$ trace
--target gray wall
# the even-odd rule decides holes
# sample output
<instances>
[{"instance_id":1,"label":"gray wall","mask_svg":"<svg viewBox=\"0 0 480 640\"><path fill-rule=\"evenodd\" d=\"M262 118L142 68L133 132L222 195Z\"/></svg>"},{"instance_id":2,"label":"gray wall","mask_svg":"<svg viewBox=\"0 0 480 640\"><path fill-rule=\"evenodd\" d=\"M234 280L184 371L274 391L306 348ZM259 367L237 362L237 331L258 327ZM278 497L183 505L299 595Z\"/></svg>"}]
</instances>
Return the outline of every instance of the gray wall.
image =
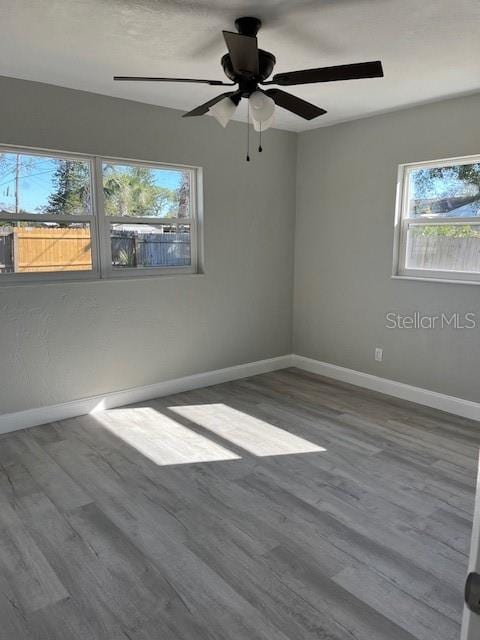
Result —
<instances>
[{"instance_id":1,"label":"gray wall","mask_svg":"<svg viewBox=\"0 0 480 640\"><path fill-rule=\"evenodd\" d=\"M205 219L205 275L148 278L132 280L8 287L0 287L0 413L38 407L275 356L291 353L296 134L272 130L265 134L263 154L253 153L253 161L245 164L246 128L235 121L225 131L210 117L182 121L180 112L114 98L0 77L0 142L138 159L197 165L204 167Z\"/></svg>"},{"instance_id":2,"label":"gray wall","mask_svg":"<svg viewBox=\"0 0 480 640\"><path fill-rule=\"evenodd\" d=\"M298 137L290 132L270 131L265 134L264 153L248 164L244 162L245 127L235 122L223 131L212 118L181 120L177 111L34 83L0 77L0 142L203 166L205 182L205 275L0 288L0 413L47 405L284 354L291 352L293 260L296 191L297 220L295 246L294 351L300 354L476 401L480 400L480 330L399 331L384 328L387 311L432 313L480 312L480 286L391 280L391 271L396 174L399 163L478 153L480 146L480 96L457 99L304 133ZM384 363L373 362L374 346L384 347Z\"/></svg>"},{"instance_id":3,"label":"gray wall","mask_svg":"<svg viewBox=\"0 0 480 640\"><path fill-rule=\"evenodd\" d=\"M298 354L475 401L480 401L480 287L475 285L433 283L391 280L393 229L397 166L401 163L480 153L480 95L437 103L300 134L298 143L294 315L294 351ZM405 313L417 311L427 314L477 312L479 327L474 330L390 330L385 328L385 314L390 311ZM384 347L384 363L375 363L373 356L375 346Z\"/></svg>"}]
</instances>

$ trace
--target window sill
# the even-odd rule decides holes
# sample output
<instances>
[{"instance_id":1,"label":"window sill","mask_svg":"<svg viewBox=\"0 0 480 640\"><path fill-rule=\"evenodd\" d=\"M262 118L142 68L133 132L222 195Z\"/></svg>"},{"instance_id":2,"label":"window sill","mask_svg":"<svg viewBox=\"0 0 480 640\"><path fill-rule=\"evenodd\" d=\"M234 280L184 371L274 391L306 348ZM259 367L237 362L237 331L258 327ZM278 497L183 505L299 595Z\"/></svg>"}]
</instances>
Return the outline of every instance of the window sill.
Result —
<instances>
[{"instance_id":1,"label":"window sill","mask_svg":"<svg viewBox=\"0 0 480 640\"><path fill-rule=\"evenodd\" d=\"M474 285L480 285L480 280L474 280L452 279L438 277L434 277L406 275L401 275L395 274L391 276L391 279L396 280L416 281L420 282L435 283L451 284Z\"/></svg>"},{"instance_id":2,"label":"window sill","mask_svg":"<svg viewBox=\"0 0 480 640\"><path fill-rule=\"evenodd\" d=\"M35 279L31 278L19 279L11 279L7 282L2 282L0 277L0 288L8 288L12 287L58 285L64 284L81 284L104 283L159 279L167 279L181 277L201 277L206 275L203 271L195 272L176 272L148 274L141 274L129 275L123 274L116 276L107 276L102 278L97 276L86 277L82 278L49 278Z\"/></svg>"}]
</instances>

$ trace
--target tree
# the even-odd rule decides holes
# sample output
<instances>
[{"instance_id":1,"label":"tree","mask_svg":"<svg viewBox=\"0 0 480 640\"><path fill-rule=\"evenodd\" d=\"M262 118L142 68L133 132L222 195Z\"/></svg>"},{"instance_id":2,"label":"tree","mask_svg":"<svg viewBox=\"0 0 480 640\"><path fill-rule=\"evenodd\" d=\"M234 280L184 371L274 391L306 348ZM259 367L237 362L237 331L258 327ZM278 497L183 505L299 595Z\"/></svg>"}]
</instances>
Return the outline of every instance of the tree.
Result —
<instances>
[{"instance_id":1,"label":"tree","mask_svg":"<svg viewBox=\"0 0 480 640\"><path fill-rule=\"evenodd\" d=\"M177 192L178 196L178 201L177 214L178 218L182 218L189 217L190 195L190 177L188 172L182 172L182 177L181 184Z\"/></svg>"},{"instance_id":2,"label":"tree","mask_svg":"<svg viewBox=\"0 0 480 640\"><path fill-rule=\"evenodd\" d=\"M480 232L477 231L475 226L469 225L426 225L414 226L408 231L416 236L435 237L464 238L480 238Z\"/></svg>"},{"instance_id":3,"label":"tree","mask_svg":"<svg viewBox=\"0 0 480 640\"><path fill-rule=\"evenodd\" d=\"M65 215L80 214L90 210L90 180L88 163L71 160L59 160L58 165L53 178L55 189L49 197L48 203L45 209L45 213L49 213L55 215Z\"/></svg>"},{"instance_id":4,"label":"tree","mask_svg":"<svg viewBox=\"0 0 480 640\"><path fill-rule=\"evenodd\" d=\"M445 211L449 211L465 204L472 203L476 210L480 210L480 163L453 166L419 169L412 172L413 190L413 200L422 207L422 199L426 208L435 201L444 200Z\"/></svg>"},{"instance_id":5,"label":"tree","mask_svg":"<svg viewBox=\"0 0 480 640\"><path fill-rule=\"evenodd\" d=\"M105 210L107 215L141 217L168 216L176 202L175 192L165 187L161 187L156 184L153 172L148 167L133 166L119 169L116 165L106 165L104 169L104 182Z\"/></svg>"}]
</instances>

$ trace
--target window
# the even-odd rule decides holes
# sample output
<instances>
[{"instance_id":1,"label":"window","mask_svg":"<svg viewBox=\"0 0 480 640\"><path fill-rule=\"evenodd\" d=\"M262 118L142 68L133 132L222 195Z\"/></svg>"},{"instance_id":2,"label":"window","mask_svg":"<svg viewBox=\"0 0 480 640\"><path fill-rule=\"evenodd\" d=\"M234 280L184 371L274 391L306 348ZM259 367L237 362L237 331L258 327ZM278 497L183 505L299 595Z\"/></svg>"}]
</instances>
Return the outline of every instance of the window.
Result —
<instances>
[{"instance_id":1,"label":"window","mask_svg":"<svg viewBox=\"0 0 480 640\"><path fill-rule=\"evenodd\" d=\"M450 159L442 161L401 165L399 169L394 275L412 277L445 280L480 281L480 156Z\"/></svg>"},{"instance_id":2,"label":"window","mask_svg":"<svg viewBox=\"0 0 480 640\"><path fill-rule=\"evenodd\" d=\"M197 202L199 169L186 167L172 167L156 164L7 148L0 148L0 284L43 279L78 279L197 271Z\"/></svg>"},{"instance_id":3,"label":"window","mask_svg":"<svg viewBox=\"0 0 480 640\"><path fill-rule=\"evenodd\" d=\"M137 164L120 164L103 161L102 168L104 203L104 210L110 238L112 267L116 270L185 267L191 266L192 262L191 230L194 225L192 198L193 172L189 169L177 169L154 167Z\"/></svg>"}]
</instances>

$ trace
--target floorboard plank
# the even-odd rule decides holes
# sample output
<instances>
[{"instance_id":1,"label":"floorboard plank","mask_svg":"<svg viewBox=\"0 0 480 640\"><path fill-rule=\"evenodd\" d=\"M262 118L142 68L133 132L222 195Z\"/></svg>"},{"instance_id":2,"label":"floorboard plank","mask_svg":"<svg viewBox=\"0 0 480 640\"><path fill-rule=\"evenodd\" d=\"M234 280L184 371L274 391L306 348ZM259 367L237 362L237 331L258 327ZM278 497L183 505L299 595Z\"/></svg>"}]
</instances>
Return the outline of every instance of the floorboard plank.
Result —
<instances>
[{"instance_id":1,"label":"floorboard plank","mask_svg":"<svg viewBox=\"0 0 480 640\"><path fill-rule=\"evenodd\" d=\"M0 640L251 640L454 640L459 636L463 581L466 574L480 436L480 424L292 368L0 436Z\"/></svg>"}]
</instances>

